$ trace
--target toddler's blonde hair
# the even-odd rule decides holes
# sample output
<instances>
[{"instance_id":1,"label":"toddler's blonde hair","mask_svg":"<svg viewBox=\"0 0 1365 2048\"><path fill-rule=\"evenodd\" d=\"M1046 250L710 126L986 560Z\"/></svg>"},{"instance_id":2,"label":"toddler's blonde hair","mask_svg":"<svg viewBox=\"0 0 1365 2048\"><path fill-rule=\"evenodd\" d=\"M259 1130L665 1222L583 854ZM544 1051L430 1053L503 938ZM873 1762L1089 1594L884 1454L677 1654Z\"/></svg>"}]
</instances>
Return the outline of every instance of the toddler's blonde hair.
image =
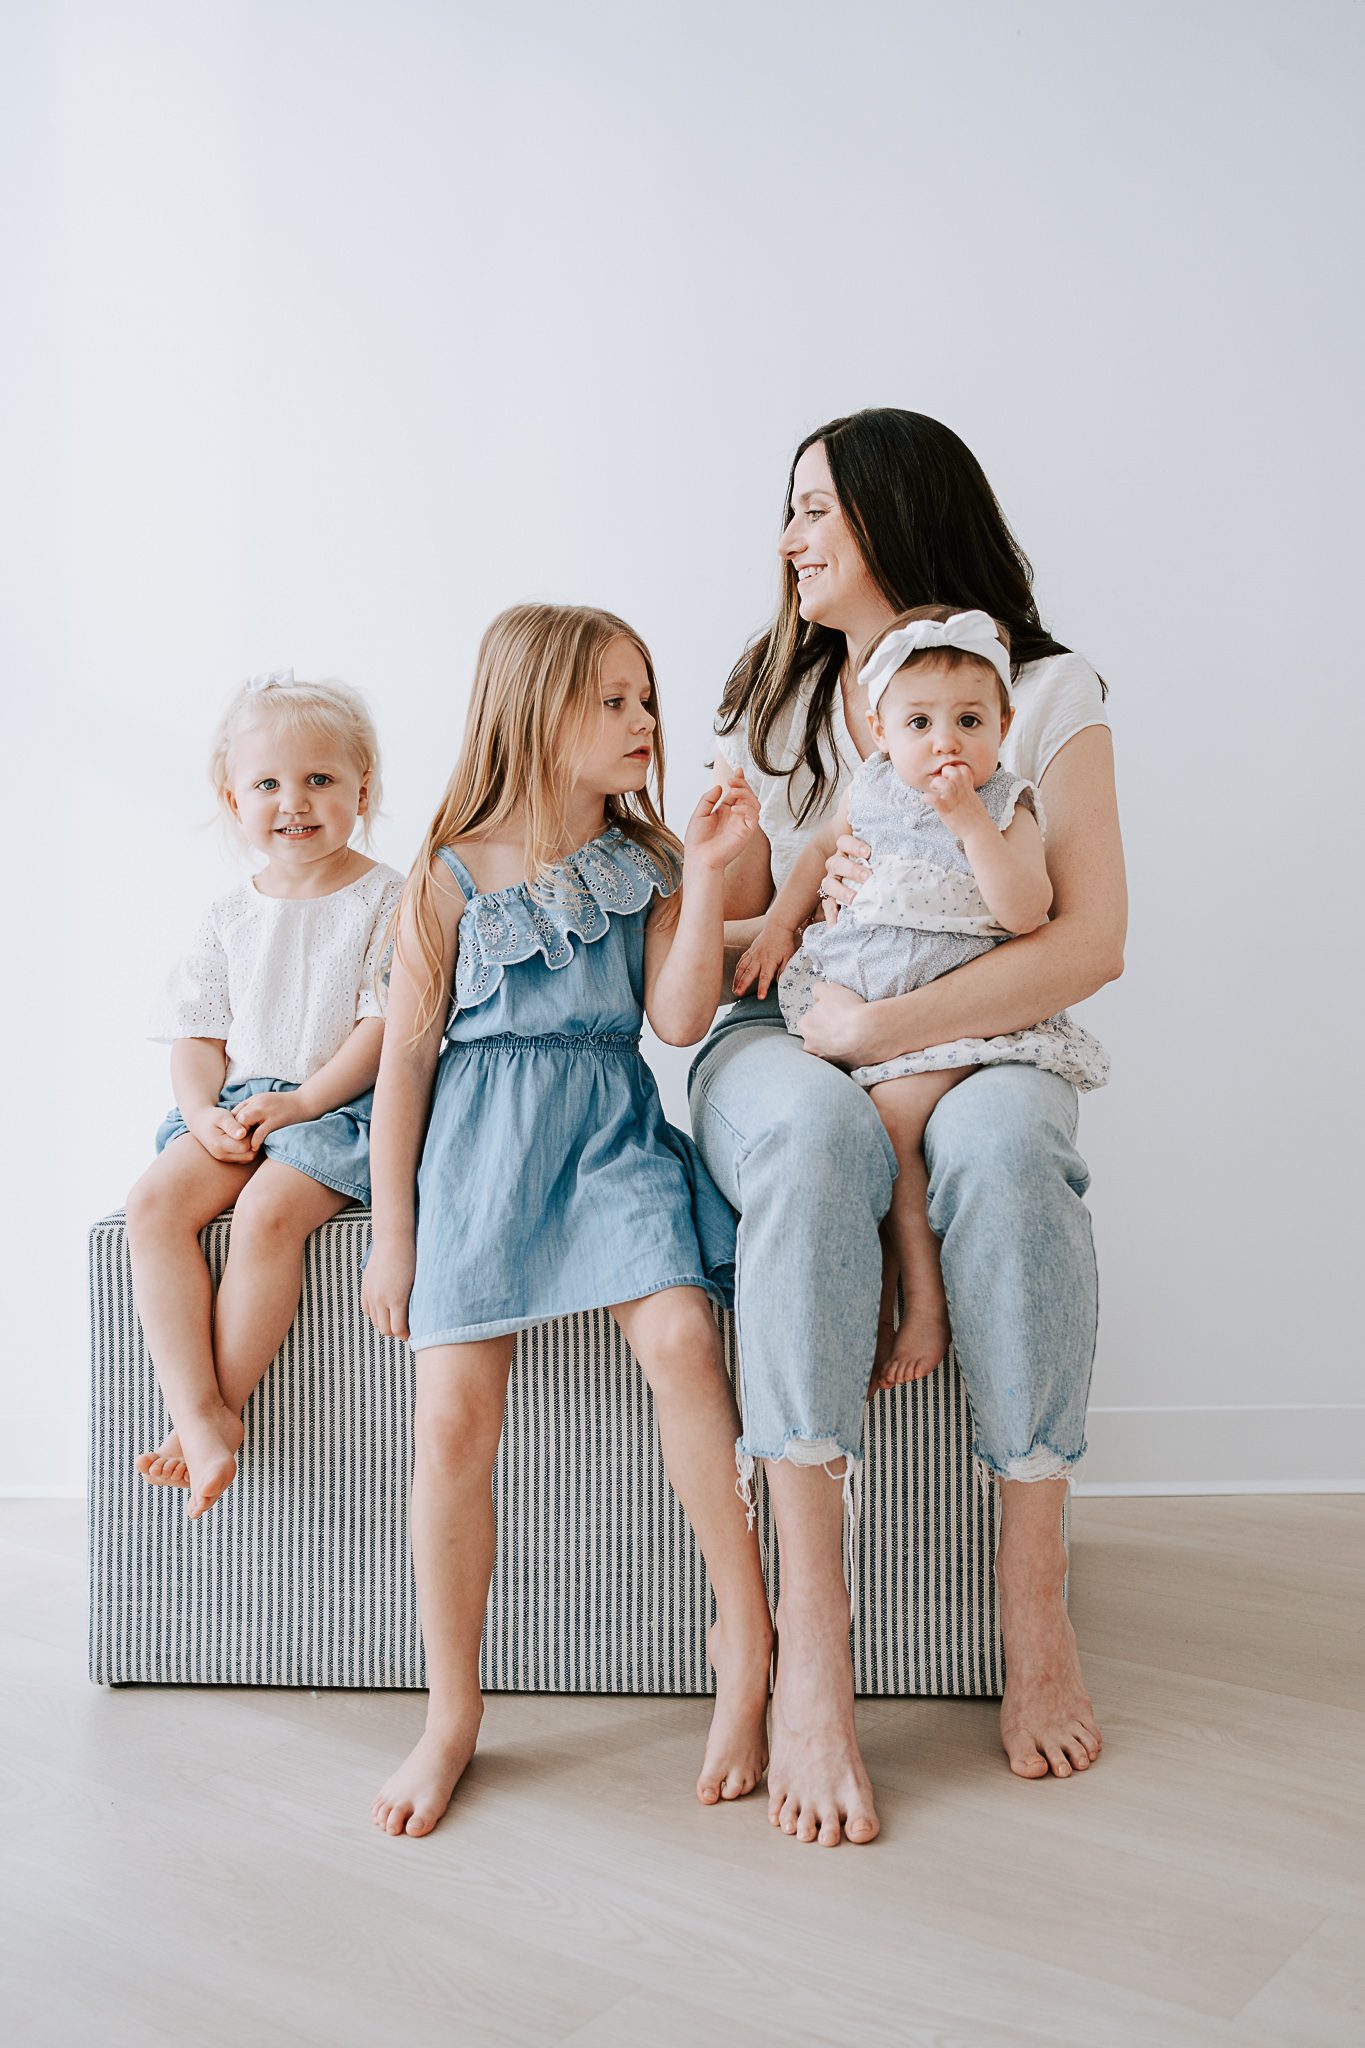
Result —
<instances>
[{"instance_id":1,"label":"toddler's blonde hair","mask_svg":"<svg viewBox=\"0 0 1365 2048\"><path fill-rule=\"evenodd\" d=\"M494 829L523 807L526 818L526 864L532 896L541 894L549 871L563 855L572 766L594 713L602 715L597 689L604 652L613 639L625 638L640 652L649 678L654 727L649 788L605 798L605 821L653 855L676 893L682 870L682 842L665 826L663 814L664 744L654 666L640 636L621 618L592 607L524 603L498 614L482 637L460 755L409 876L404 899L411 909L422 965L415 1044L432 1024L440 994L442 943L431 874L437 850L481 830Z\"/></svg>"},{"instance_id":2,"label":"toddler's blonde hair","mask_svg":"<svg viewBox=\"0 0 1365 2048\"><path fill-rule=\"evenodd\" d=\"M272 677L261 683L244 683L231 697L214 735L209 771L223 824L236 845L246 842L229 800L232 756L236 741L248 731L269 725L297 731L312 727L328 734L352 760L368 790L368 805L358 818L365 847L371 844L371 822L380 810L382 799L381 759L376 729L364 697L352 687L339 681L299 682Z\"/></svg>"}]
</instances>

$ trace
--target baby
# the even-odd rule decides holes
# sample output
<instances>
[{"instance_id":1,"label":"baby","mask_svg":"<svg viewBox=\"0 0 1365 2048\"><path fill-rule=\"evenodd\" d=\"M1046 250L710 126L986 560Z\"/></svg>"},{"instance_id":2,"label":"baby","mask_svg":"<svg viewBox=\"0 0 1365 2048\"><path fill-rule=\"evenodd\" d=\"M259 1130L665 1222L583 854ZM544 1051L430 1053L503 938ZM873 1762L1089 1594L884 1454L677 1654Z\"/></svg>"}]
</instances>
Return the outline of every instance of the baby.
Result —
<instances>
[{"instance_id":1,"label":"baby","mask_svg":"<svg viewBox=\"0 0 1365 2048\"><path fill-rule=\"evenodd\" d=\"M913 991L1002 942L1044 924L1052 898L1043 845L1043 819L1033 786L999 766L1000 746L1012 720L1008 631L985 613L929 604L903 613L866 649L862 669L876 751L854 777L832 822L807 843L734 975L737 997L756 983L760 998L780 974L779 997L789 1030L796 1031L818 980L839 983L871 1002ZM1109 1064L1101 1046L1062 1014L1026 1031L930 1048L852 1074L870 1093L895 1149L899 1170L892 1200L874 1386L924 1377L945 1357L951 1333L937 1240L929 1224L923 1138L929 1117L944 1094L976 1066L1010 1061L1049 1067L1082 1088L1104 1085ZM870 846L872 875L835 922L810 926L798 952L798 931L817 906L829 858L839 837L850 832ZM897 1275L903 1300L899 1329L892 1327Z\"/></svg>"}]
</instances>

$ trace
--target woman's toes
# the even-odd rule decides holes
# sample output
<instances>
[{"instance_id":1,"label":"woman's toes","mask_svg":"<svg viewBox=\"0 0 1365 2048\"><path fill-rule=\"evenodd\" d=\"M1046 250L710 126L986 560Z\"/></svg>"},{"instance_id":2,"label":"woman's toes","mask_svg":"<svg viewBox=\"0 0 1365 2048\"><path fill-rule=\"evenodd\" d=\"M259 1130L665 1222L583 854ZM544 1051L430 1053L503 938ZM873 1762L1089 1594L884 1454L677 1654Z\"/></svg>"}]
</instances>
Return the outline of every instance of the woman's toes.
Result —
<instances>
[{"instance_id":1,"label":"woman's toes","mask_svg":"<svg viewBox=\"0 0 1365 2048\"><path fill-rule=\"evenodd\" d=\"M861 1844L869 1842L874 1839L878 1831L878 1824L868 1816L858 1815L848 1821L845 1828L846 1837L852 1842Z\"/></svg>"},{"instance_id":2,"label":"woman's toes","mask_svg":"<svg viewBox=\"0 0 1365 2048\"><path fill-rule=\"evenodd\" d=\"M701 1803L708 1805L717 1803L722 1795L722 1789L714 1779L703 1777L698 1780L696 1789L698 1798Z\"/></svg>"},{"instance_id":3,"label":"woman's toes","mask_svg":"<svg viewBox=\"0 0 1365 2048\"><path fill-rule=\"evenodd\" d=\"M830 1817L824 1822L819 1831L818 1840L821 1846L834 1846L839 1844L841 1833L840 1823L837 1817Z\"/></svg>"}]
</instances>

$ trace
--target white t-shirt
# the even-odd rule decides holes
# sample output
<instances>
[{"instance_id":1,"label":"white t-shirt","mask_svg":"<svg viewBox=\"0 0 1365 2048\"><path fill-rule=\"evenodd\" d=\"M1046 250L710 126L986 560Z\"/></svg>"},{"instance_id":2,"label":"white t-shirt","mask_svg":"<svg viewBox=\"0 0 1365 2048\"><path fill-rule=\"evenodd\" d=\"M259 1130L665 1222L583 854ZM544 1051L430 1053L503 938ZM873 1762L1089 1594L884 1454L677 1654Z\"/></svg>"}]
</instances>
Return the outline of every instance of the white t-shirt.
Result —
<instances>
[{"instance_id":1,"label":"white t-shirt","mask_svg":"<svg viewBox=\"0 0 1365 2048\"><path fill-rule=\"evenodd\" d=\"M171 972L150 1019L149 1037L158 1043L194 1037L226 1040L227 1083L267 1077L301 1084L336 1055L361 1019L382 1014L373 986L386 927L402 893L403 876L378 863L355 882L327 896L299 901L262 896L250 880L213 904L199 926L189 952Z\"/></svg>"},{"instance_id":2,"label":"white t-shirt","mask_svg":"<svg viewBox=\"0 0 1365 2048\"><path fill-rule=\"evenodd\" d=\"M832 709L838 773L824 806L798 827L795 816L811 784L810 772L798 759L814 679L808 678L775 724L769 743L769 757L780 764L798 763L789 774L762 774L752 761L744 721L716 740L720 752L733 768L742 769L759 798L761 824L770 845L774 887L780 888L809 838L832 818L846 787L862 762L845 723L842 691L836 691ZM1037 786L1058 750L1081 729L1109 723L1098 674L1080 655L1069 653L1026 663L1010 690L1016 716L1001 746L1000 766Z\"/></svg>"}]
</instances>

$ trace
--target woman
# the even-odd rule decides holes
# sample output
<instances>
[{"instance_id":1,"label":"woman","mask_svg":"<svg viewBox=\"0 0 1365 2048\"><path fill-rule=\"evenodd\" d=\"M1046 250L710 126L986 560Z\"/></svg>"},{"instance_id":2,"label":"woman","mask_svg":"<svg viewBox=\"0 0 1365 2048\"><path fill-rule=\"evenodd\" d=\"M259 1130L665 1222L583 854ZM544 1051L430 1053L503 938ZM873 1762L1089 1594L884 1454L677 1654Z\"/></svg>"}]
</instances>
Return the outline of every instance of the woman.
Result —
<instances>
[{"instance_id":1,"label":"woman","mask_svg":"<svg viewBox=\"0 0 1365 2048\"><path fill-rule=\"evenodd\" d=\"M783 600L777 620L733 671L718 718L717 769L746 775L759 795L762 830L728 872L726 949L737 957L810 833L828 816L871 743L859 653L898 612L934 601L989 612L1011 631L1015 714L1001 762L1042 789L1054 899L1050 923L905 996L872 1004L837 986L822 987L797 1040L787 1035L775 999L739 1001L712 1033L692 1069L693 1129L712 1175L739 1212L744 1459L764 1458L782 1558L769 1817L801 1840L869 1842L880 1825L856 1741L841 1549L843 1495L861 1451L862 1412L874 1350L881 1270L878 1226L888 1207L895 1160L875 1108L843 1071L965 1036L988 1038L1053 1015L1121 973L1126 906L1110 743L1100 678L1041 627L1024 558L973 455L950 430L922 415L880 408L831 422L801 443L791 472L782 540ZM1088 1769L1101 1748L1063 1600L1061 1517L1069 1470L1080 1460L1096 1323L1096 1283L1074 1090L1053 1073L1005 1065L970 1076L946 1095L926 1128L930 1223L940 1238L956 1351L972 1402L977 1455L1001 1483L1001 1533L996 1565L1008 1673L1000 1728L1012 1769L1028 1778ZM842 840L825 891L844 903L867 873L864 846Z\"/></svg>"}]
</instances>

